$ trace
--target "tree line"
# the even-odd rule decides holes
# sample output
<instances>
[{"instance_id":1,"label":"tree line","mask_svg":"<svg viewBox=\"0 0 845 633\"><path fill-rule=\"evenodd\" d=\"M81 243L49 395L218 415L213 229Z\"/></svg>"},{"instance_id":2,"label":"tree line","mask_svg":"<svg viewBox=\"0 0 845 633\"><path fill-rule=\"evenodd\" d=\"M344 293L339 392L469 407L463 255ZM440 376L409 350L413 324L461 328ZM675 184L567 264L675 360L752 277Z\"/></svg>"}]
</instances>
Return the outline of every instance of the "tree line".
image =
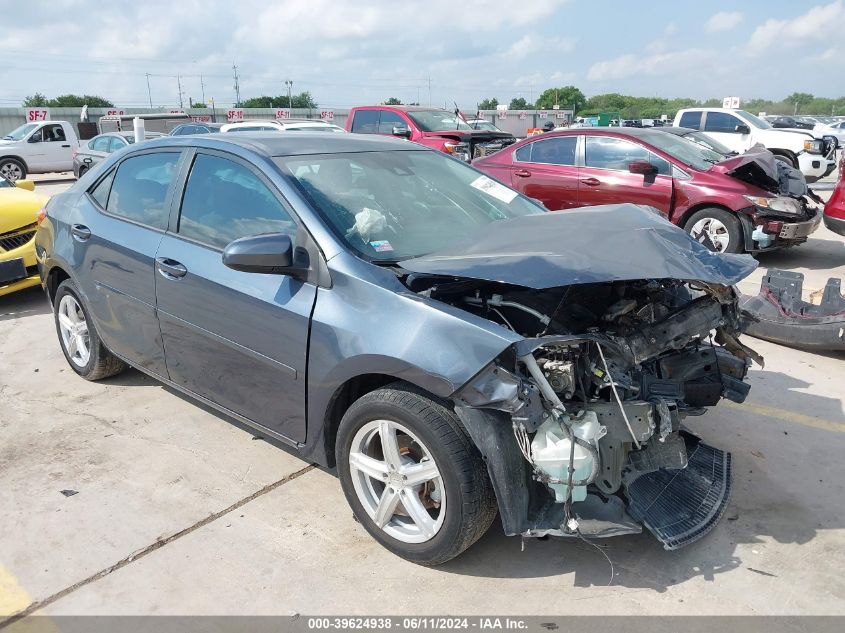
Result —
<instances>
[{"instance_id":1,"label":"tree line","mask_svg":"<svg viewBox=\"0 0 845 633\"><path fill-rule=\"evenodd\" d=\"M62 95L49 99L40 92L33 95L27 96L22 103L22 107L81 107L85 105L92 107L114 107L114 103L110 100L99 96L91 95L76 95L72 94ZM290 98L286 95L252 97L242 101L238 107L247 108L318 108L317 103L310 92L305 91L299 94L293 94ZM206 103L196 102L191 105L196 108L206 108Z\"/></svg>"},{"instance_id":2,"label":"tree line","mask_svg":"<svg viewBox=\"0 0 845 633\"><path fill-rule=\"evenodd\" d=\"M508 110L550 109L556 104L565 109L573 109L579 116L592 116L604 112L614 112L627 119L646 118L658 118L664 114L671 116L680 109L692 107L722 107L722 98L713 98L701 100L689 98L638 97L613 93L595 95L588 98L575 86L546 89L532 105L523 97L511 99ZM832 115L845 114L845 97L832 98L815 96L809 93L796 92L779 101L756 98L741 101L740 108L752 113L765 112L769 114L793 115L797 114L816 115ZM487 98L478 104L479 110L494 110L500 103L497 98Z\"/></svg>"}]
</instances>

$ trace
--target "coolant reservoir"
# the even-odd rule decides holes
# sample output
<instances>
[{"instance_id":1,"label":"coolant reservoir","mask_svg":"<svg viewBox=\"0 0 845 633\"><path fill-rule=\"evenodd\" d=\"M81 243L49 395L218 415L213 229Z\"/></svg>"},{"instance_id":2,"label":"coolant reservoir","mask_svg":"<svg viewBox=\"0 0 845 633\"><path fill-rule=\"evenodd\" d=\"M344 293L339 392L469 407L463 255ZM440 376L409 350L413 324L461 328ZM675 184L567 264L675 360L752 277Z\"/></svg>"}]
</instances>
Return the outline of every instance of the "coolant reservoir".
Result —
<instances>
[{"instance_id":1,"label":"coolant reservoir","mask_svg":"<svg viewBox=\"0 0 845 633\"><path fill-rule=\"evenodd\" d=\"M536 467L551 478L567 481L571 444L557 420L550 416L546 422L539 427L531 444L533 462ZM606 428L600 425L595 412L588 411L577 421L565 415L559 423L568 423L574 435L596 447L599 439L605 435ZM574 450L574 466L573 481L582 480L588 477L592 470L592 455L584 448L576 443ZM567 484L552 483L548 485L555 494L555 502L564 503L567 497ZM587 486L573 486L572 497L573 502L583 501L587 494Z\"/></svg>"}]
</instances>

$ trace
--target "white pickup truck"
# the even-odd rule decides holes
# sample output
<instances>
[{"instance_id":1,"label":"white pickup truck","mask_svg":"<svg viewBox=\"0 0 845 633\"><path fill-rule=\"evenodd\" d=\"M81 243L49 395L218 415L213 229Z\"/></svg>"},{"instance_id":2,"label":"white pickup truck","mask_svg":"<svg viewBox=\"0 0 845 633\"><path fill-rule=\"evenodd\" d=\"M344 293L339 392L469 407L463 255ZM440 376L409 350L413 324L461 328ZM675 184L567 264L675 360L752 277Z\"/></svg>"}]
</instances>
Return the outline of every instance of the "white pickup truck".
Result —
<instances>
[{"instance_id":1,"label":"white pickup truck","mask_svg":"<svg viewBox=\"0 0 845 633\"><path fill-rule=\"evenodd\" d=\"M24 124L0 139L0 175L12 181L26 178L27 174L69 171L73 169L73 152L80 147L80 142L72 125L66 121L44 121Z\"/></svg>"},{"instance_id":2,"label":"white pickup truck","mask_svg":"<svg viewBox=\"0 0 845 633\"><path fill-rule=\"evenodd\" d=\"M703 131L735 152L742 153L759 143L773 153L776 158L800 170L804 175L807 182L814 182L826 176L836 168L836 147L822 139L816 139L810 131L775 129L767 122L743 110L720 108L691 108L678 111L674 121L674 127L683 127Z\"/></svg>"}]
</instances>

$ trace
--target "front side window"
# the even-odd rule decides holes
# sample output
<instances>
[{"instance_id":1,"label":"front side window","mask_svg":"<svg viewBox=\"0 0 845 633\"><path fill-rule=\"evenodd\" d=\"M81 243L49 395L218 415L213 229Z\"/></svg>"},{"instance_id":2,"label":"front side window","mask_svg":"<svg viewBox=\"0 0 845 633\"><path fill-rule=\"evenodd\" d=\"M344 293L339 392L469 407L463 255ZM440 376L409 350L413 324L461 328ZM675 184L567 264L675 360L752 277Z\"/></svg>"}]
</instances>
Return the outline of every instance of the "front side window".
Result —
<instances>
[{"instance_id":1,"label":"front side window","mask_svg":"<svg viewBox=\"0 0 845 633\"><path fill-rule=\"evenodd\" d=\"M42 131L44 142L65 142L66 139L64 131L61 125L53 124L55 125L45 125Z\"/></svg>"},{"instance_id":2,"label":"front side window","mask_svg":"<svg viewBox=\"0 0 845 633\"><path fill-rule=\"evenodd\" d=\"M381 113L377 110L357 110L354 114L351 131L354 133L374 134L378 132L379 114Z\"/></svg>"},{"instance_id":3,"label":"front side window","mask_svg":"<svg viewBox=\"0 0 845 633\"><path fill-rule=\"evenodd\" d=\"M482 226L495 221L544 212L540 206L463 163L433 151L388 151L281 157L274 160L290 173L311 204L342 242L366 260L397 261L434 252L472 235Z\"/></svg>"},{"instance_id":4,"label":"front side window","mask_svg":"<svg viewBox=\"0 0 845 633\"><path fill-rule=\"evenodd\" d=\"M702 115L702 111L690 111L682 113L680 120L680 127L690 128L697 130L700 128Z\"/></svg>"},{"instance_id":5,"label":"front side window","mask_svg":"<svg viewBox=\"0 0 845 633\"><path fill-rule=\"evenodd\" d=\"M630 163L636 161L647 161L657 168L657 173L661 175L671 175L671 165L664 159L649 151L641 145L622 139L609 137L587 136L585 150L585 166L589 167L622 171L628 171Z\"/></svg>"},{"instance_id":6,"label":"front side window","mask_svg":"<svg viewBox=\"0 0 845 633\"><path fill-rule=\"evenodd\" d=\"M162 152L133 156L123 161L117 169L105 209L112 214L155 228L166 229L168 222L168 211L166 204L167 193L175 176L180 153L174 152Z\"/></svg>"},{"instance_id":7,"label":"front side window","mask_svg":"<svg viewBox=\"0 0 845 633\"><path fill-rule=\"evenodd\" d=\"M520 148L515 154L517 161L557 165L574 166L577 146L577 136L567 136L558 138L542 139L531 143Z\"/></svg>"},{"instance_id":8,"label":"front side window","mask_svg":"<svg viewBox=\"0 0 845 633\"><path fill-rule=\"evenodd\" d=\"M387 111L382 111L381 114L378 129L378 133L383 134L392 134L394 126L398 127L407 128L408 126L406 121L401 116L396 113Z\"/></svg>"},{"instance_id":9,"label":"front side window","mask_svg":"<svg viewBox=\"0 0 845 633\"><path fill-rule=\"evenodd\" d=\"M198 154L194 162L188 180L182 202L178 231L181 235L221 249L235 239L268 233L286 233L292 237L296 235L296 225L291 216L279 200L253 172L241 164L218 156Z\"/></svg>"},{"instance_id":10,"label":"front side window","mask_svg":"<svg viewBox=\"0 0 845 633\"><path fill-rule=\"evenodd\" d=\"M739 119L731 114L723 112L712 111L707 113L704 129L705 132L730 133L736 133L736 127L742 123Z\"/></svg>"}]
</instances>

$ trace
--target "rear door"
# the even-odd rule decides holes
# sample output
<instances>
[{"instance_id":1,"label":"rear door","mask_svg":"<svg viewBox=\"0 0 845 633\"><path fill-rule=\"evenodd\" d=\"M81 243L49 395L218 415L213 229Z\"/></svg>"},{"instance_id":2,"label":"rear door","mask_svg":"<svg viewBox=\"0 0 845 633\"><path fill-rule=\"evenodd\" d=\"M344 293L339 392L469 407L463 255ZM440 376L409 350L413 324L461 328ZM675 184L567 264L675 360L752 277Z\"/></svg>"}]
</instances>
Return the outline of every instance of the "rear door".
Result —
<instances>
[{"instance_id":1,"label":"rear door","mask_svg":"<svg viewBox=\"0 0 845 633\"><path fill-rule=\"evenodd\" d=\"M751 134L744 134L737 131L736 128L741 125L748 127L748 123L731 113L718 111L710 111L705 113L702 130L734 151L741 153L750 148L752 144Z\"/></svg>"},{"instance_id":2,"label":"rear door","mask_svg":"<svg viewBox=\"0 0 845 633\"><path fill-rule=\"evenodd\" d=\"M579 200L580 206L615 204L628 202L652 206L668 216L671 208L673 188L671 164L639 144L627 139L587 134L585 138L584 151L584 166L579 169ZM630 173L628 165L634 161L647 161L657 168L657 174L646 175Z\"/></svg>"},{"instance_id":3,"label":"rear door","mask_svg":"<svg viewBox=\"0 0 845 633\"><path fill-rule=\"evenodd\" d=\"M241 272L230 269L222 263L222 249L235 238L274 232L288 233L295 244L305 236L293 212L272 184L251 164L228 153L200 149L192 159L178 213L178 221L164 237L157 252L156 289L160 324L171 381L233 412L294 441L305 440L305 385L309 323L316 296L316 286L287 276Z\"/></svg>"},{"instance_id":4,"label":"rear door","mask_svg":"<svg viewBox=\"0 0 845 633\"><path fill-rule=\"evenodd\" d=\"M578 180L579 176L576 159L580 135L571 135L545 138L541 137L534 141L520 147L512 153L513 161L510 169L511 185L526 196L540 201L548 209L554 211L578 207Z\"/></svg>"},{"instance_id":5,"label":"rear door","mask_svg":"<svg viewBox=\"0 0 845 633\"><path fill-rule=\"evenodd\" d=\"M80 262L78 280L86 296L99 333L107 348L150 372L166 378L167 374L155 305L155 255L168 224L173 185L182 154L180 150L168 151L159 150L130 155L105 174L91 187L82 203L94 208L81 210L72 221L70 228Z\"/></svg>"}]
</instances>

